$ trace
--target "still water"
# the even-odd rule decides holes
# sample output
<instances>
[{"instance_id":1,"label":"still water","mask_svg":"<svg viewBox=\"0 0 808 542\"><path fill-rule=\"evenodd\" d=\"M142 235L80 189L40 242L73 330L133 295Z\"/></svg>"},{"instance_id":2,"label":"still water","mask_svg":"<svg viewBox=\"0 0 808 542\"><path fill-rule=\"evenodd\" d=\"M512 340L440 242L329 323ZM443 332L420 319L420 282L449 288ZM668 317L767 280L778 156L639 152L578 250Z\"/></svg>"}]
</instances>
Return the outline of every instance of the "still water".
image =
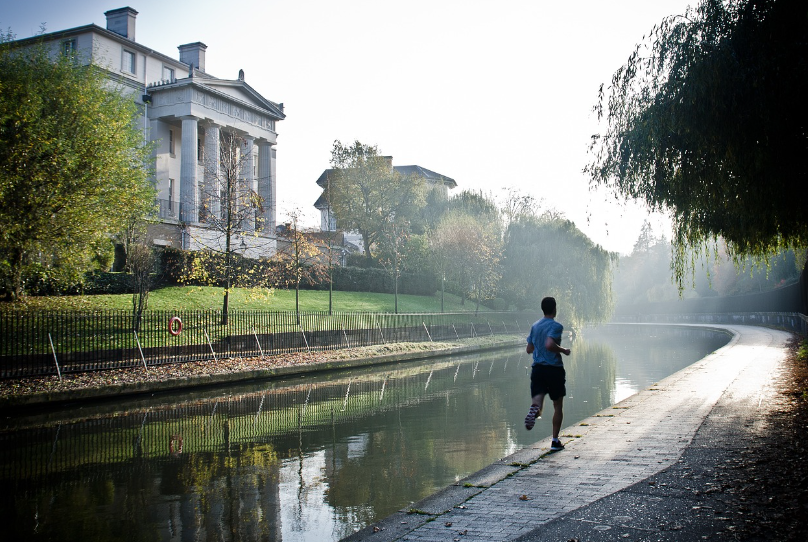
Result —
<instances>
[{"instance_id":1,"label":"still water","mask_svg":"<svg viewBox=\"0 0 808 542\"><path fill-rule=\"evenodd\" d=\"M547 415L528 433L522 423L529 404L529 357L521 346L495 352L324 374L317 376L174 394L4 419L0 433L0 519L6 540L185 540L259 540L310 541L337 540L474 472L500 458L551 434ZM574 353L566 358L568 393L565 403L565 427L591 415L703 357L728 342L727 334L695 329L623 325L588 329L570 345Z\"/></svg>"}]
</instances>

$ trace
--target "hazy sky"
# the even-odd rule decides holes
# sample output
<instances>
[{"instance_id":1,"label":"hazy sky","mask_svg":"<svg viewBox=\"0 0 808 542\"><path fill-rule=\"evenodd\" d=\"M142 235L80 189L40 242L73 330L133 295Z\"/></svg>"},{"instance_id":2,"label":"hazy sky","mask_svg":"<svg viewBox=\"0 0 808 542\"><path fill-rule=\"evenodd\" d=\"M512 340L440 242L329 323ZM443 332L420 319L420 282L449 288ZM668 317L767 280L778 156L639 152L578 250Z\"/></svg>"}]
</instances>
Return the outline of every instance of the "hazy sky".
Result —
<instances>
[{"instance_id":1,"label":"hazy sky","mask_svg":"<svg viewBox=\"0 0 808 542\"><path fill-rule=\"evenodd\" d=\"M618 206L613 195L591 190L581 170L588 161L587 144L598 125L591 112L600 83L606 83L650 29L666 15L682 13L691 0L584 0L574 1L508 0L266 0L251 2L133 0L128 5L137 10L136 42L178 59L177 45L198 41L207 44L206 71L216 77L235 79L242 68L247 82L267 99L284 103L287 119L278 124L278 206L281 217L295 207L304 211L309 225L320 225L313 204L320 192L314 181L328 167L333 140L374 144L397 165L417 164L457 180L458 190L474 188L501 198L504 187L513 187L546 201L576 223L593 240L610 250L629 253L647 213L638 205ZM32 36L44 22L50 32L92 23L106 27L104 12L127 5L108 1L0 0L0 27L12 30L20 38ZM657 233L669 234L664 218L652 217Z\"/></svg>"}]
</instances>

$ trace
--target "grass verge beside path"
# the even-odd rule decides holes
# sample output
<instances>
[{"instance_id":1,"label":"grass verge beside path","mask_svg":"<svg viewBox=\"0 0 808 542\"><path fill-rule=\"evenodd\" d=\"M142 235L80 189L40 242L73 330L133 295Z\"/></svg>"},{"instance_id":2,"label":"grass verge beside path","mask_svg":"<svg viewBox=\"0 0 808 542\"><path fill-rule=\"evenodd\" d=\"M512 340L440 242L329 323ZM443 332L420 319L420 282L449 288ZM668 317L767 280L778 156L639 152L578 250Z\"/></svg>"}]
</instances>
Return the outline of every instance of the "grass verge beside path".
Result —
<instances>
[{"instance_id":1,"label":"grass verge beside path","mask_svg":"<svg viewBox=\"0 0 808 542\"><path fill-rule=\"evenodd\" d=\"M500 335L471 338L445 342L396 343L329 351L300 353L248 358L225 358L214 361L180 363L151 367L147 370L140 368L121 369L64 375L61 383L57 376L0 380L0 408L86 398L97 398L119 394L148 392L153 389L171 389L278 376L288 376L292 374L349 367L354 363L359 365L416 359L466 350L486 349L520 344L525 339L520 335Z\"/></svg>"}]
</instances>

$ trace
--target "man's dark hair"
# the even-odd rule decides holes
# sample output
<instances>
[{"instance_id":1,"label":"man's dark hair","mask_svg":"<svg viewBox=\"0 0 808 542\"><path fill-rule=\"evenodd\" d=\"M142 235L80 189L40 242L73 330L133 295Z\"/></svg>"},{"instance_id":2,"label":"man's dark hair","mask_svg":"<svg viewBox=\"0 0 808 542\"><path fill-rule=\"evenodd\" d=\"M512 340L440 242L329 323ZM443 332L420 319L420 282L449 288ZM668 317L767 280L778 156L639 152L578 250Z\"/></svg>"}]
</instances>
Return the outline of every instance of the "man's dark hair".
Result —
<instances>
[{"instance_id":1,"label":"man's dark hair","mask_svg":"<svg viewBox=\"0 0 808 542\"><path fill-rule=\"evenodd\" d=\"M552 297L544 297L541 302L541 309L545 315L553 314L556 310L556 300Z\"/></svg>"}]
</instances>

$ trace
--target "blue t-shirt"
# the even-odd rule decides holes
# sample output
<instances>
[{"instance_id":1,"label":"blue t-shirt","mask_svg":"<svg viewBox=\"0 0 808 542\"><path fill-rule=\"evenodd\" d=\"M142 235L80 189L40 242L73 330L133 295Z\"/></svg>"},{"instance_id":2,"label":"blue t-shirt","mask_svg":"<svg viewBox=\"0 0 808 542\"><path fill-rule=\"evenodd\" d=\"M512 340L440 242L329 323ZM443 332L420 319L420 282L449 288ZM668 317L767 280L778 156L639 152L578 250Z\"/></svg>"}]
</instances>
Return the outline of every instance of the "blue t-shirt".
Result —
<instances>
[{"instance_id":1,"label":"blue t-shirt","mask_svg":"<svg viewBox=\"0 0 808 542\"><path fill-rule=\"evenodd\" d=\"M546 337L553 337L560 346L563 326L552 318L545 317L534 323L531 327L530 333L527 338L527 342L534 344L533 359L533 365L540 365L540 364L563 367L561 354L548 351L545 347Z\"/></svg>"}]
</instances>

